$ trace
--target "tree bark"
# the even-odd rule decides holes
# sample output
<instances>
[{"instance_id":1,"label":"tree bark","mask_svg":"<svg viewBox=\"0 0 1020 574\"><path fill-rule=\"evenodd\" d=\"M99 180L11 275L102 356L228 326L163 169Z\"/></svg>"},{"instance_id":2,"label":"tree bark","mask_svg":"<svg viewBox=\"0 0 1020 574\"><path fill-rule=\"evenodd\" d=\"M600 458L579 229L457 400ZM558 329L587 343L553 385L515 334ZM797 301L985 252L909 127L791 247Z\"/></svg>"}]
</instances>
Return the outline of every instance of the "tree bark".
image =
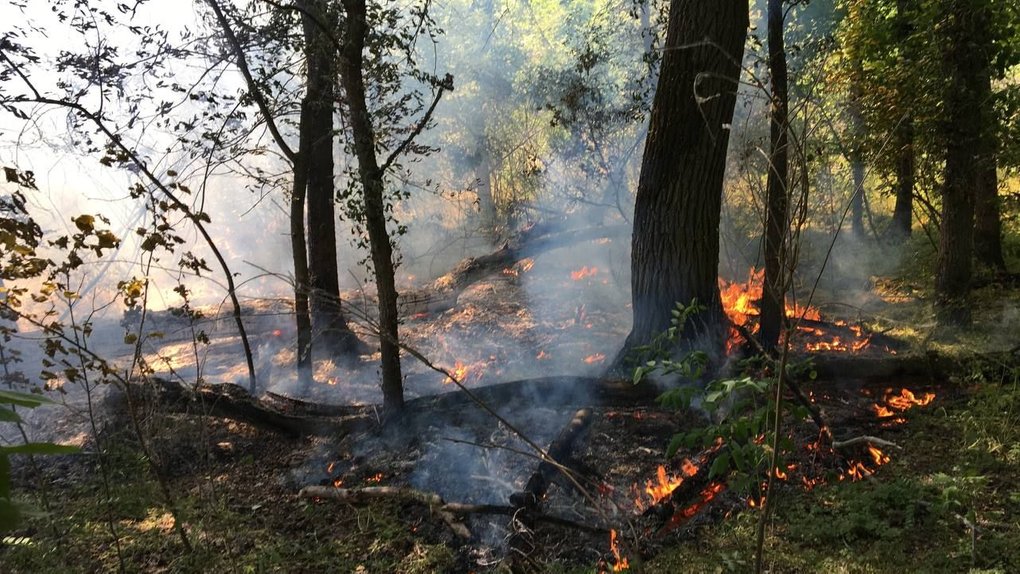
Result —
<instances>
[{"instance_id":1,"label":"tree bark","mask_svg":"<svg viewBox=\"0 0 1020 574\"><path fill-rule=\"evenodd\" d=\"M984 132L981 136L982 143L978 160L978 179L975 189L975 214L974 247L977 260L982 264L999 273L1007 273L1001 242L1002 232L997 172L997 154L998 144L994 130L995 121L992 96L990 64L983 69L978 103L984 122Z\"/></svg>"},{"instance_id":2,"label":"tree bark","mask_svg":"<svg viewBox=\"0 0 1020 574\"><path fill-rule=\"evenodd\" d=\"M302 102L299 129L299 147L295 155L293 166L293 177L289 217L290 221L291 247L294 265L295 299L295 314L297 333L297 354L296 361L299 381L304 387L312 383L312 329L309 306L309 274L305 235L305 223L304 219L308 171L306 167L310 142L310 131L301 129L309 120L307 102Z\"/></svg>"},{"instance_id":3,"label":"tree bark","mask_svg":"<svg viewBox=\"0 0 1020 574\"><path fill-rule=\"evenodd\" d=\"M789 202L788 177L788 79L783 28L784 24L782 0L767 0L768 63L771 75L772 94L770 112L770 158L767 178L764 259L765 268L763 297L760 314L760 335L763 348L770 352L776 348L785 316L785 291L786 287L785 244L788 228L788 206Z\"/></svg>"},{"instance_id":4,"label":"tree bark","mask_svg":"<svg viewBox=\"0 0 1020 574\"><path fill-rule=\"evenodd\" d=\"M367 103L363 73L364 58L363 54L368 29L365 0L342 0L346 15L346 27L343 43L343 56L340 67L341 81L345 92L363 196L366 229L369 237L371 256L379 300L379 321L384 409L389 416L403 410L404 403L401 371L398 326L397 293L395 285L392 246L386 226L386 209L384 195L384 175L379 165L375 147L375 133Z\"/></svg>"},{"instance_id":5,"label":"tree bark","mask_svg":"<svg viewBox=\"0 0 1020 574\"><path fill-rule=\"evenodd\" d=\"M910 88L902 81L896 88L900 106L908 115L896 126L893 138L896 156L895 173L896 177L895 196L895 205L888 237L895 243L901 243L911 236L912 227L913 192L915 183L914 166L915 168L913 141L914 137L913 121L909 114L910 100L908 95ZM913 32L913 27L908 11L911 0L897 0L897 8L896 39L903 53L909 48L909 39ZM898 62L898 66L903 67L910 65L910 60L903 54ZM900 73L906 78L906 73Z\"/></svg>"},{"instance_id":6,"label":"tree bark","mask_svg":"<svg viewBox=\"0 0 1020 574\"><path fill-rule=\"evenodd\" d=\"M310 131L310 142L307 163L307 214L309 285L310 308L316 335L332 352L343 354L355 352L359 343L342 312L339 288L336 230L333 146L336 65L334 46L321 27L321 23L333 22L322 0L299 0L296 4L301 11L302 28L305 40L306 66L306 105L308 109L308 122L301 125L301 129ZM316 14L322 22L317 22L310 14Z\"/></svg>"},{"instance_id":7,"label":"tree bark","mask_svg":"<svg viewBox=\"0 0 1020 574\"><path fill-rule=\"evenodd\" d=\"M980 162L974 151L981 149L985 133L980 104L983 76L987 74L988 59L981 49L975 49L988 35L988 12L985 0L970 0L949 3L945 15L946 29L944 61L947 80L945 104L946 116L943 135L947 146L937 273L935 283L935 303L937 319L943 325L962 326L970 324L969 294L972 271L975 189L980 179Z\"/></svg>"},{"instance_id":8,"label":"tree bark","mask_svg":"<svg viewBox=\"0 0 1020 574\"><path fill-rule=\"evenodd\" d=\"M677 303L689 304L695 299L707 309L697 315L682 335L689 341L704 335L713 347L721 347L725 321L717 285L718 275L720 209L727 148L748 22L747 0L674 0L670 7L667 34L637 192L632 241L632 287L633 327L619 358L631 348L645 344L670 327L671 311Z\"/></svg>"}]
</instances>

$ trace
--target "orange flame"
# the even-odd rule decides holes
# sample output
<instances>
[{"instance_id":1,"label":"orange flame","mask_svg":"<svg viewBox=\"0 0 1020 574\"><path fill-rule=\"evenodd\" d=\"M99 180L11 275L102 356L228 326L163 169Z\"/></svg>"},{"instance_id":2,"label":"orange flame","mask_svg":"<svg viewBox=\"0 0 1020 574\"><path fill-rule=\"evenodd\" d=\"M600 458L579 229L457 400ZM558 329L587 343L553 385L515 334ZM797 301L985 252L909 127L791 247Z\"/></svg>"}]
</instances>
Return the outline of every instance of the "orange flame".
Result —
<instances>
[{"instance_id":1,"label":"orange flame","mask_svg":"<svg viewBox=\"0 0 1020 574\"><path fill-rule=\"evenodd\" d=\"M684 476L670 476L663 465L658 465L655 480L647 480L644 491L648 498L647 502L640 497L635 498L635 506L639 512L654 505L668 496L683 483L684 479L695 475L698 471L698 466L688 459L684 459L681 465L681 472Z\"/></svg>"},{"instance_id":2,"label":"orange flame","mask_svg":"<svg viewBox=\"0 0 1020 574\"><path fill-rule=\"evenodd\" d=\"M935 393L927 393L917 396L908 389L904 388L897 394L891 389L886 389L883 400L888 406L876 404L872 407L876 414L880 418L888 418L917 406L925 406L931 403L935 397Z\"/></svg>"},{"instance_id":3,"label":"orange flame","mask_svg":"<svg viewBox=\"0 0 1020 574\"><path fill-rule=\"evenodd\" d=\"M720 482L716 482L711 484L700 492L701 499L687 507L673 514L670 520L662 531L667 531L680 526L693 517L706 505L710 502L720 493L725 490L726 486Z\"/></svg>"},{"instance_id":4,"label":"orange flame","mask_svg":"<svg viewBox=\"0 0 1020 574\"><path fill-rule=\"evenodd\" d=\"M748 325L751 317L756 317L760 314L756 304L763 296L764 271L751 268L746 282L729 282L721 278L718 280L722 305L727 316L734 325L743 327ZM803 349L809 351L832 351L858 353L870 344L871 334L865 334L861 326L849 325L843 321L836 321L835 325L849 329L853 334L853 338L835 337L829 340L804 343ZM821 321L821 313L816 307L798 305L787 300L784 314L790 318L802 318L813 321ZM798 328L803 333L817 337L826 337L825 330L809 326L802 325ZM727 345L727 352L731 351L739 344L740 336L739 330L732 328ZM752 332L757 331L757 325L753 326Z\"/></svg>"},{"instance_id":5,"label":"orange flame","mask_svg":"<svg viewBox=\"0 0 1020 574\"><path fill-rule=\"evenodd\" d=\"M452 384L455 378L457 382L463 383L470 370L464 363L458 360L455 363L454 369L451 373L452 377L448 376L444 381L444 384Z\"/></svg>"},{"instance_id":6,"label":"orange flame","mask_svg":"<svg viewBox=\"0 0 1020 574\"><path fill-rule=\"evenodd\" d=\"M889 456L885 454L879 449L873 446L869 445L868 450L876 466L882 465L887 463L891 460Z\"/></svg>"},{"instance_id":7,"label":"orange flame","mask_svg":"<svg viewBox=\"0 0 1020 574\"><path fill-rule=\"evenodd\" d=\"M627 557L622 557L617 542L618 535L616 529L611 529L610 534L610 548L614 558L614 562L611 566L613 572L620 572L629 569L629 563Z\"/></svg>"},{"instance_id":8,"label":"orange flame","mask_svg":"<svg viewBox=\"0 0 1020 574\"><path fill-rule=\"evenodd\" d=\"M598 267L591 267L585 266L580 269L571 272L571 279L574 281L579 281L586 278L594 277L598 272Z\"/></svg>"}]
</instances>

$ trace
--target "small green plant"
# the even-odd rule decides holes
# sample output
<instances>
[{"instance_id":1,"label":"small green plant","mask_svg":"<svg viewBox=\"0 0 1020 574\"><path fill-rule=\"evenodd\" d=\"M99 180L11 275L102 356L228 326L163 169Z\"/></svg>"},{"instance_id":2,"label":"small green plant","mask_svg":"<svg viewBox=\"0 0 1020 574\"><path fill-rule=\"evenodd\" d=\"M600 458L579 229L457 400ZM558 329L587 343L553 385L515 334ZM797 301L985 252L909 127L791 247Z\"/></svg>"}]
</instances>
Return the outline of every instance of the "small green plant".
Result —
<instances>
[{"instance_id":1,"label":"small green plant","mask_svg":"<svg viewBox=\"0 0 1020 574\"><path fill-rule=\"evenodd\" d=\"M7 532L17 527L26 507L13 499L11 488L11 473L10 454L38 455L71 454L79 451L77 447L60 445L43 442L26 442L25 444L0 448L0 532ZM4 390L0 390L0 421L20 425L23 421L16 411L16 407L34 408L46 404L54 404L54 402L44 396Z\"/></svg>"},{"instance_id":2,"label":"small green plant","mask_svg":"<svg viewBox=\"0 0 1020 574\"><path fill-rule=\"evenodd\" d=\"M636 349L644 354L644 361L633 373L635 384L651 374L678 375L689 383L668 391L659 397L659 404L675 410L701 409L708 415L711 422L703 427L675 434L667 447L667 456L672 457L682 447L688 449L705 449L717 446L720 450L709 470L709 478L731 475L728 481L732 489L749 493L759 488L768 463L772 443L770 417L776 410L772 378L758 378L747 376L712 381L703 386L695 383L703 374L708 358L702 351L689 351L676 355L684 327L693 316L704 309L696 300L689 305L678 304L672 312L671 327L650 345ZM785 411L803 419L808 413L801 407L783 405ZM793 447L790 440L783 436L779 442L780 453Z\"/></svg>"}]
</instances>

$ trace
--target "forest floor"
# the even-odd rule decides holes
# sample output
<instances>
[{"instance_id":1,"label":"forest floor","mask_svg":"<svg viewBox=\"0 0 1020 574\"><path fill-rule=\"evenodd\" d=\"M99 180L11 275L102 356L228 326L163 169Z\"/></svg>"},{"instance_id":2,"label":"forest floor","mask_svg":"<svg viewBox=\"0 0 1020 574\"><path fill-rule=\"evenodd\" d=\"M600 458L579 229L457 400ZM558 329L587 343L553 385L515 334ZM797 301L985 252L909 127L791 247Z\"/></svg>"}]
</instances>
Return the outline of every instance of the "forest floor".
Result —
<instances>
[{"instance_id":1,"label":"forest floor","mask_svg":"<svg viewBox=\"0 0 1020 574\"><path fill-rule=\"evenodd\" d=\"M292 438L218 418L150 412L144 421L150 449L163 469L193 551L186 552L174 529L174 519L127 420L115 417L102 422L103 461L94 442L84 441L85 454L16 461L13 490L37 511L0 542L0 572L316 572L401 573L501 571L498 560L505 546L506 517L468 521L476 540L460 540L423 504L399 499L366 501L355 505L298 497L300 487L342 476L346 487L431 484L413 477L428 457L424 433L398 448L383 440L366 446L352 439ZM772 573L1020 572L1020 368L974 360L973 365L944 380L910 382L937 392L933 402L901 413L895 426L884 426L870 414L865 429L901 447L865 481L838 480L832 475L808 488L798 480L780 482L768 501L773 510L765 538L765 568ZM870 328L909 343L912 351L970 356L1012 349L1020 320L1020 291L993 283L975 292L975 328L964 331L938 331L930 319L929 293L923 282L904 278L929 276L930 258L907 258L908 264L887 277L870 279L867 300L856 306ZM711 512L660 543L644 558L627 551L631 572L752 572L758 511L750 507L746 495L726 492ZM600 413L584 458L620 484L643 482L662 461L670 430L697 423L689 414L649 410L645 412ZM561 527L546 531L547 553L536 555L538 567L547 572L606 572L615 561L605 535L592 536ZM516 464L494 462L497 468L476 491L500 494L519 487L534 465L517 463L513 477L499 477L498 472ZM840 405L871 405L856 388L836 384L826 398L835 410ZM559 428L558 413L541 412L527 430L541 436L542 445ZM447 450L434 455L433 476L464 474L443 465ZM810 421L799 424L799 449L813 432ZM572 352L571 365L592 351L587 345ZM631 509L618 515L621 525L636 517ZM888 387L906 387L906 381L888 380ZM568 508L572 500L560 498L561 508ZM483 442L498 440L494 430ZM479 437L455 434L467 442Z\"/></svg>"},{"instance_id":2,"label":"forest floor","mask_svg":"<svg viewBox=\"0 0 1020 574\"><path fill-rule=\"evenodd\" d=\"M184 415L167 415L152 419L153 447L165 467L194 551L187 554L172 529L173 520L141 453L127 431L109 431L110 457L104 470L93 457L64 457L46 460L41 482L28 465L18 466L16 489L31 494L40 513L3 541L0 558L3 572L91 572L124 570L147 572L497 572L485 550L501 541L462 543L422 504L398 500L348 504L299 498L296 494L302 479L294 474L309 462L321 464L326 446L322 440L286 438L232 422ZM1020 380L980 381L976 375L927 405L903 413L903 422L884 436L903 447L867 481L830 481L808 490L796 482L782 483L770 501L776 508L768 527L766 563L770 572L866 573L937 572L1020 572ZM631 555L632 571L745 572L752 570L756 522L760 514L735 497L728 502L726 517L703 521L683 536L662 543L659 552L642 564ZM604 572L612 562L608 540L579 536L570 529L553 531L560 545L575 545L569 560L538 556L546 572ZM372 468L349 474L349 486L378 484ZM50 484L45 494L37 485Z\"/></svg>"}]
</instances>

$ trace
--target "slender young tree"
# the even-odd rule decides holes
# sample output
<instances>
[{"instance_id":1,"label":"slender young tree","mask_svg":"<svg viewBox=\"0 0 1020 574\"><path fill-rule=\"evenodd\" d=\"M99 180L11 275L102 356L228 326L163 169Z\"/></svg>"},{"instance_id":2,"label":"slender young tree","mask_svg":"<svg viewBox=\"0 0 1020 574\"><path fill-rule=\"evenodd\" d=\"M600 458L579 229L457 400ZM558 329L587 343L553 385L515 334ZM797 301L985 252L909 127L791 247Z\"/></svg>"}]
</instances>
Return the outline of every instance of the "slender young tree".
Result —
<instances>
[{"instance_id":1,"label":"slender young tree","mask_svg":"<svg viewBox=\"0 0 1020 574\"><path fill-rule=\"evenodd\" d=\"M345 95L358 166L364 211L365 227L369 237L372 265L377 286L382 370L382 387L385 411L392 415L402 410L404 405L398 329L398 312L392 244L387 230L384 193L384 173L376 154L376 136L368 106L364 78L364 52L368 30L366 2L362 0L343 0L345 19L340 76Z\"/></svg>"},{"instance_id":2,"label":"slender young tree","mask_svg":"<svg viewBox=\"0 0 1020 574\"><path fill-rule=\"evenodd\" d=\"M788 79L783 29L784 25L782 0L768 0L767 10L768 61L771 77L770 128L770 158L767 177L764 258L765 267L763 297L761 304L760 325L761 342L765 349L771 351L777 346L785 313L785 241L788 229L789 194L788 185Z\"/></svg>"},{"instance_id":3,"label":"slender young tree","mask_svg":"<svg viewBox=\"0 0 1020 574\"><path fill-rule=\"evenodd\" d=\"M896 62L900 70L895 88L896 97L901 103L900 108L906 111L906 116L900 119L894 130L893 136L895 160L895 205L888 237L898 244L910 237L913 221L912 215L915 180L914 139L914 122L911 111L907 111L909 105L911 88L906 80L911 76L905 72L905 68L910 65L910 38L913 33L913 26L909 10L910 0L896 0L896 21L894 27L895 40L900 47L900 55Z\"/></svg>"},{"instance_id":4,"label":"slender young tree","mask_svg":"<svg viewBox=\"0 0 1020 574\"><path fill-rule=\"evenodd\" d=\"M672 310L677 303L687 304L695 299L706 308L683 333L689 339L704 335L721 338L725 321L718 289L719 231L725 162L748 23L748 2L744 0L674 0L670 6L666 37L636 198L632 244L632 289L633 327L620 358L631 348L645 344L669 327Z\"/></svg>"}]
</instances>

